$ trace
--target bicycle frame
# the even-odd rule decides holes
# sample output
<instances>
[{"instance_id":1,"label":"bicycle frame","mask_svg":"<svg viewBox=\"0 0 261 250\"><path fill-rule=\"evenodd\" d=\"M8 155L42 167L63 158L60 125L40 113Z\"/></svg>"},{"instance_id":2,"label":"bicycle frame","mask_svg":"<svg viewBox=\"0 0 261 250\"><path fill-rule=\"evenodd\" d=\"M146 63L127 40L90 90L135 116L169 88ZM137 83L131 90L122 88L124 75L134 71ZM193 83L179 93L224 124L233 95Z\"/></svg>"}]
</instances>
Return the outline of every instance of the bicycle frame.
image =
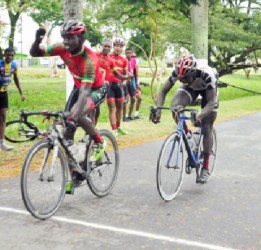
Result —
<instances>
[{"instance_id":1,"label":"bicycle frame","mask_svg":"<svg viewBox=\"0 0 261 250\"><path fill-rule=\"evenodd\" d=\"M191 147L190 146L186 135L184 129L184 125L186 120L192 120L192 114L191 112L191 116L187 116L185 113L181 112L180 111L188 111L192 112L192 109L184 109L183 107L183 109L179 111L180 113L179 117L178 126L176 131L178 132L179 136L184 142L186 150L188 154L188 157L191 162L192 168L196 168L198 169L200 165L200 163L197 159L198 157L198 153L197 151L193 152ZM180 140L177 142L179 143L177 153L176 161L175 166L174 168L178 168L179 164L178 164L180 159L178 158L181 147L181 145L182 141ZM158 109L165 109L170 110L174 112L175 111L176 112L173 108L169 108L165 107L161 106L163 107L156 107L158 108L151 107L151 114L157 110ZM173 141L173 143L167 163L167 167L169 167L169 165L173 152L175 145L175 141ZM197 112L196 110L193 110L193 112ZM201 139L201 134L200 137Z\"/></svg>"},{"instance_id":2,"label":"bicycle frame","mask_svg":"<svg viewBox=\"0 0 261 250\"><path fill-rule=\"evenodd\" d=\"M184 124L186 120L191 120L191 117L188 116L183 113L180 116L179 123L178 121L178 126L177 130L180 136L183 139L188 156L192 164L191 168L192 167L195 168L199 166L200 165L197 159L198 157L198 152L196 151L193 152L191 146L190 148L189 142L185 133L184 128ZM181 143L181 142L182 141L178 142ZM178 156L177 159L178 161Z\"/></svg>"},{"instance_id":3,"label":"bicycle frame","mask_svg":"<svg viewBox=\"0 0 261 250\"><path fill-rule=\"evenodd\" d=\"M54 148L54 153L51 166L51 172L54 172L55 158L58 154L58 147L59 149L58 141L64 150L67 156L69 156L67 160L71 160L73 164L72 165L73 169L86 178L88 177L88 173L85 172L79 164L72 153L68 148L62 134L59 130L57 126L58 123L65 127L65 123L61 113L58 112L53 115L56 117L52 125L51 132L48 137L52 143ZM51 116L54 116L52 115L48 114Z\"/></svg>"}]
</instances>

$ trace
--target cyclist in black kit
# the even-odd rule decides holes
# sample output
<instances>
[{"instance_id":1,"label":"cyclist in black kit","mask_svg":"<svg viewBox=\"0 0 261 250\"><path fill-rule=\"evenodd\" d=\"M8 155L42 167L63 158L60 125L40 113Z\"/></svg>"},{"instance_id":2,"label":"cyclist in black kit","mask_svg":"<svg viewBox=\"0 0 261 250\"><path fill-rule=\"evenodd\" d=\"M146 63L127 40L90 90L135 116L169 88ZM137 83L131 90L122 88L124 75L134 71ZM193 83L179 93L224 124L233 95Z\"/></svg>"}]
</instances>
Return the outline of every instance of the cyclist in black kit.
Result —
<instances>
[{"instance_id":1,"label":"cyclist in black kit","mask_svg":"<svg viewBox=\"0 0 261 250\"><path fill-rule=\"evenodd\" d=\"M173 97L171 106L174 107L191 105L200 94L202 97L202 102L201 104L202 112L197 115L194 125L196 127L202 126L204 158L203 165L198 182L203 183L207 182L209 175L209 156L210 158L213 143L212 132L213 124L217 116L218 106L217 79L214 69L208 66L199 67L197 61L193 55L188 55L180 58L176 64L175 69L165 83L159 94L157 101L157 106L162 106L164 103L166 95L174 85L178 79L183 84L176 92ZM152 119L155 124L160 121L161 114L161 110L157 110L157 112Z\"/></svg>"}]
</instances>

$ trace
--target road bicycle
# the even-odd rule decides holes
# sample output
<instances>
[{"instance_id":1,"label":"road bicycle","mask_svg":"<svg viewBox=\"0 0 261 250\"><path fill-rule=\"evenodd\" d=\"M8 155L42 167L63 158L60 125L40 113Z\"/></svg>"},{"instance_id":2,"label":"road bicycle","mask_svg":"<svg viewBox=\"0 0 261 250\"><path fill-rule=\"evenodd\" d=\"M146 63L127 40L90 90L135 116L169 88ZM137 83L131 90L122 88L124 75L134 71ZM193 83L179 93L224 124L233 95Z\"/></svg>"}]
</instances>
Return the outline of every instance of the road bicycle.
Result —
<instances>
[{"instance_id":1,"label":"road bicycle","mask_svg":"<svg viewBox=\"0 0 261 250\"><path fill-rule=\"evenodd\" d=\"M102 197L106 195L112 190L117 178L119 167L119 153L117 143L112 133L107 130L100 130L99 132L106 145L102 159L97 161L91 161L90 157L95 149L95 143L89 136L84 134L84 138L80 139L78 143L76 141L72 146L68 146L68 142L64 139L62 131L66 128L66 122L65 113L61 111L49 112L45 114L46 118L54 118L51 124L46 138L39 141L30 149L25 159L22 170L21 179L21 189L23 201L28 211L35 217L39 219L46 219L53 215L60 207L65 196L66 190L66 185L70 179L73 183L74 187L79 187L86 180L91 192L98 197ZM77 147L81 152L75 153Z\"/></svg>"},{"instance_id":2,"label":"road bicycle","mask_svg":"<svg viewBox=\"0 0 261 250\"><path fill-rule=\"evenodd\" d=\"M36 115L40 115L45 117L48 112L49 111L44 111L26 112L22 109L21 111L20 109L20 119L7 122L6 124L5 131L5 139L10 142L17 143L25 142L34 140L38 138L42 138L46 136L46 131L41 130L34 124L33 123L28 121L28 117Z\"/></svg>"},{"instance_id":3,"label":"road bicycle","mask_svg":"<svg viewBox=\"0 0 261 250\"><path fill-rule=\"evenodd\" d=\"M187 120L195 121L198 110L186 108L160 107L151 107L151 118L156 113L158 109L162 110L163 109L172 111L178 119L177 129L168 136L165 140L160 151L157 163L157 174L156 172L157 189L162 199L169 201L174 199L178 193L181 187L184 175L184 164L186 174L191 174L195 168L196 172L196 183L200 183L198 181L201 169L203 165L203 135L200 128L192 134L190 133L186 134L184 130L185 122ZM213 127L212 131L213 145L209 161L209 169L210 175L212 174L215 166L216 155L217 151L217 141L215 129ZM184 155L185 151L188 152L186 156ZM186 162L184 161L187 155Z\"/></svg>"}]
</instances>

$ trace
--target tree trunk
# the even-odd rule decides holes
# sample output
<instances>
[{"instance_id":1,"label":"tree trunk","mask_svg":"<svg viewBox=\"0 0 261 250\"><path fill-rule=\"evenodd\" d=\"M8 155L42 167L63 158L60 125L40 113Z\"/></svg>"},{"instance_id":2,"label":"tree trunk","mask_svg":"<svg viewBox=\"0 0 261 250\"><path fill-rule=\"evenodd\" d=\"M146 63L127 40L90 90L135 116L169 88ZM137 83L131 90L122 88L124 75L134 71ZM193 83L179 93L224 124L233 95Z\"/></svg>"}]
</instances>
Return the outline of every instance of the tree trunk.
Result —
<instances>
[{"instance_id":1,"label":"tree trunk","mask_svg":"<svg viewBox=\"0 0 261 250\"><path fill-rule=\"evenodd\" d=\"M82 20L83 18L83 1L81 0L64 0L64 21L73 20Z\"/></svg>"},{"instance_id":2,"label":"tree trunk","mask_svg":"<svg viewBox=\"0 0 261 250\"><path fill-rule=\"evenodd\" d=\"M197 59L198 59L200 63L207 64L208 64L208 0L199 0L199 6L197 6L193 5L192 8L191 12L192 22L192 52Z\"/></svg>"},{"instance_id":3,"label":"tree trunk","mask_svg":"<svg viewBox=\"0 0 261 250\"><path fill-rule=\"evenodd\" d=\"M14 48L14 37L16 28L16 24L19 18L20 14L20 12L18 12L14 14L10 11L8 11L9 16L10 20L11 28L9 39L9 46L10 48Z\"/></svg>"},{"instance_id":4,"label":"tree trunk","mask_svg":"<svg viewBox=\"0 0 261 250\"><path fill-rule=\"evenodd\" d=\"M83 0L64 0L64 21L73 20L82 20L83 18ZM66 68L66 100L68 99L70 94L72 90L74 85L74 81L67 67Z\"/></svg>"}]
</instances>

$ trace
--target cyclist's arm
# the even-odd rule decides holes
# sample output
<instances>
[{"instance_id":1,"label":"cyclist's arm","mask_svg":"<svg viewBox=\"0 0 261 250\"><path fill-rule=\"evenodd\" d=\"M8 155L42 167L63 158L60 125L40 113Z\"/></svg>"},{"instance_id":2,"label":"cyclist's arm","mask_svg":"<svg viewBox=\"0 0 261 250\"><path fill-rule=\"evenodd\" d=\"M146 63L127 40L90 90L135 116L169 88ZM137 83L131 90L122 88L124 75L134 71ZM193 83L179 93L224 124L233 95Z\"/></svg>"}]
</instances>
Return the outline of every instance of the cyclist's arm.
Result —
<instances>
[{"instance_id":1,"label":"cyclist's arm","mask_svg":"<svg viewBox=\"0 0 261 250\"><path fill-rule=\"evenodd\" d=\"M216 89L210 86L206 89L206 100L207 104L206 105L202 110L202 111L197 117L197 118L200 122L206 117L215 109L216 95Z\"/></svg>"},{"instance_id":2,"label":"cyclist's arm","mask_svg":"<svg viewBox=\"0 0 261 250\"><path fill-rule=\"evenodd\" d=\"M166 81L163 86L163 87L159 93L157 100L157 106L163 106L167 94L171 89L174 85L177 80L177 78L172 76L174 75L172 74Z\"/></svg>"},{"instance_id":3,"label":"cyclist's arm","mask_svg":"<svg viewBox=\"0 0 261 250\"><path fill-rule=\"evenodd\" d=\"M31 47L30 51L30 55L34 57L39 57L44 55L44 53L42 49L40 48L40 44L44 38L45 34L46 34L46 30L42 28L41 28L36 31L35 40Z\"/></svg>"}]
</instances>

